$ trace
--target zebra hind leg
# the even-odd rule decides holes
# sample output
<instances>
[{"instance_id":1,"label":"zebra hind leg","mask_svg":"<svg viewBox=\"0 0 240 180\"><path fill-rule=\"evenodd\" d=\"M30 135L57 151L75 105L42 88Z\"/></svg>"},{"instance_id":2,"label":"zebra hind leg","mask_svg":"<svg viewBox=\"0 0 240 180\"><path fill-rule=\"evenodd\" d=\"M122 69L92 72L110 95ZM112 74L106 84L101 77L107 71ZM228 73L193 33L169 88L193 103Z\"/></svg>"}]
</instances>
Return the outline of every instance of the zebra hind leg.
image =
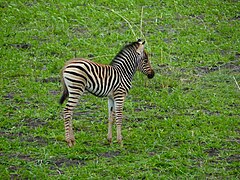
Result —
<instances>
[{"instance_id":1,"label":"zebra hind leg","mask_svg":"<svg viewBox=\"0 0 240 180\"><path fill-rule=\"evenodd\" d=\"M122 136L122 117L123 105L124 99L120 99L116 104L116 108L114 109L116 109L115 114L116 118L117 132L117 140L121 147L123 147Z\"/></svg>"},{"instance_id":2,"label":"zebra hind leg","mask_svg":"<svg viewBox=\"0 0 240 180\"><path fill-rule=\"evenodd\" d=\"M75 145L75 140L73 130L72 123L72 119L70 118L65 118L65 123L64 121L65 127L65 138L67 143L69 147L73 147L71 146Z\"/></svg>"},{"instance_id":3,"label":"zebra hind leg","mask_svg":"<svg viewBox=\"0 0 240 180\"><path fill-rule=\"evenodd\" d=\"M78 102L78 100L80 96L80 94L78 95L71 96L70 94L68 101L64 110L64 118L65 122L64 120L65 130L65 138L67 143L69 147L71 147L75 145L75 139L73 129L72 121L73 111L76 106Z\"/></svg>"}]
</instances>

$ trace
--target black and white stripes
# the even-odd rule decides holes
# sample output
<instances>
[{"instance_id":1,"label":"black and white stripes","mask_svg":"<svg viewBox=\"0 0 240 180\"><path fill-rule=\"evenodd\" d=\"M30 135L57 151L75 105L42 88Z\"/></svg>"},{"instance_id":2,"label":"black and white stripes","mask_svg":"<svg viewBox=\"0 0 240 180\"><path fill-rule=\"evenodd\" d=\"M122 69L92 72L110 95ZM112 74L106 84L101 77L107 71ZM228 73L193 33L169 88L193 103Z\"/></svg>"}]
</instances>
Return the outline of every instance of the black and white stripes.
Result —
<instances>
[{"instance_id":1,"label":"black and white stripes","mask_svg":"<svg viewBox=\"0 0 240 180\"><path fill-rule=\"evenodd\" d=\"M112 127L113 117L117 118L116 119L117 129L117 139L120 144L122 144L121 126L122 122L122 115L123 103L128 92L131 87L132 78L137 70L139 70L150 78L154 77L154 72L151 67L146 53L144 50L144 41L139 40L127 45L118 53L109 65L104 65L96 63L86 59L73 59L67 62L62 71L63 94L60 100L61 105L68 96L68 100L64 112L66 140L70 147L75 144L75 140L71 121L74 107L77 105L79 97L83 94L84 91L87 91L99 97L108 97L109 120L108 131L108 139L111 144L112 140Z\"/></svg>"}]
</instances>

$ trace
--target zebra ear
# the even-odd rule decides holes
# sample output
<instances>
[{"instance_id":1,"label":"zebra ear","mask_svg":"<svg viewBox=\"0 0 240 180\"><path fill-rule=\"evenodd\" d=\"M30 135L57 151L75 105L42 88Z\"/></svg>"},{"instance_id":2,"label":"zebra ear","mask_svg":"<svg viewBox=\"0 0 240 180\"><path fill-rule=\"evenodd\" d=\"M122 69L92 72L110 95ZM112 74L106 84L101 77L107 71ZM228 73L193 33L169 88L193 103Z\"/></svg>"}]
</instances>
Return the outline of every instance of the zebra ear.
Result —
<instances>
[{"instance_id":1,"label":"zebra ear","mask_svg":"<svg viewBox=\"0 0 240 180\"><path fill-rule=\"evenodd\" d=\"M145 41L141 43L139 43L139 45L136 51L139 55L143 53L144 47L144 45Z\"/></svg>"}]
</instances>

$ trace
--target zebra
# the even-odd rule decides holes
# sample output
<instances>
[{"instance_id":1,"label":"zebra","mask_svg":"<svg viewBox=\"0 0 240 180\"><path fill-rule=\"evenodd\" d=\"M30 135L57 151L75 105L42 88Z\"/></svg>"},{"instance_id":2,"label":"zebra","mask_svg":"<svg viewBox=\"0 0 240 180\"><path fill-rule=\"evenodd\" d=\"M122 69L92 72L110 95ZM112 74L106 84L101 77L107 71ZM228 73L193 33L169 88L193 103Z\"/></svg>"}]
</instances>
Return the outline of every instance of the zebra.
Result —
<instances>
[{"instance_id":1,"label":"zebra","mask_svg":"<svg viewBox=\"0 0 240 180\"><path fill-rule=\"evenodd\" d=\"M72 120L73 111L77 104L81 95L86 91L98 97L108 97L108 131L107 138L110 144L112 143L112 130L113 120L116 119L117 135L117 141L122 147L122 136L121 132L123 104L128 92L131 87L133 77L136 71L138 70L144 74L150 79L154 77L154 71L151 66L148 56L144 48L145 41L139 40L128 44L124 46L111 62L109 65L99 64L84 58L77 58L67 61L61 72L62 77L63 91L60 101L61 105L68 97L68 100L64 109L64 117L65 135L66 141L69 147L75 146L75 139L73 131Z\"/></svg>"}]
</instances>

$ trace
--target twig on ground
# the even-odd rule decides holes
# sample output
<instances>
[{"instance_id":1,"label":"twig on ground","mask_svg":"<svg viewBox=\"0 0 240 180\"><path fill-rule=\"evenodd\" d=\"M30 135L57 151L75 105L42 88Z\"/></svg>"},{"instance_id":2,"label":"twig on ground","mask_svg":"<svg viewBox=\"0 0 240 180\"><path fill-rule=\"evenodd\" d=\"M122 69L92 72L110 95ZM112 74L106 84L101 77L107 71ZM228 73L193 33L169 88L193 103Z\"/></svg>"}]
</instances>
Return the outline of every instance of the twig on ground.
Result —
<instances>
[{"instance_id":1,"label":"twig on ground","mask_svg":"<svg viewBox=\"0 0 240 180\"><path fill-rule=\"evenodd\" d=\"M236 80L236 79L233 75L233 78L238 89L240 90L240 87L237 81Z\"/></svg>"},{"instance_id":2,"label":"twig on ground","mask_svg":"<svg viewBox=\"0 0 240 180\"><path fill-rule=\"evenodd\" d=\"M131 30L135 38L136 38L136 35L130 22L123 16L119 13L117 12L113 9L106 7L102 6L98 6L98 7L112 11L114 13L120 17L126 22L128 22L126 23L130 26L129 27Z\"/></svg>"},{"instance_id":3,"label":"twig on ground","mask_svg":"<svg viewBox=\"0 0 240 180\"><path fill-rule=\"evenodd\" d=\"M141 16L140 25L140 29L141 37L143 37L142 26L143 13L143 9L144 7L142 5Z\"/></svg>"}]
</instances>

